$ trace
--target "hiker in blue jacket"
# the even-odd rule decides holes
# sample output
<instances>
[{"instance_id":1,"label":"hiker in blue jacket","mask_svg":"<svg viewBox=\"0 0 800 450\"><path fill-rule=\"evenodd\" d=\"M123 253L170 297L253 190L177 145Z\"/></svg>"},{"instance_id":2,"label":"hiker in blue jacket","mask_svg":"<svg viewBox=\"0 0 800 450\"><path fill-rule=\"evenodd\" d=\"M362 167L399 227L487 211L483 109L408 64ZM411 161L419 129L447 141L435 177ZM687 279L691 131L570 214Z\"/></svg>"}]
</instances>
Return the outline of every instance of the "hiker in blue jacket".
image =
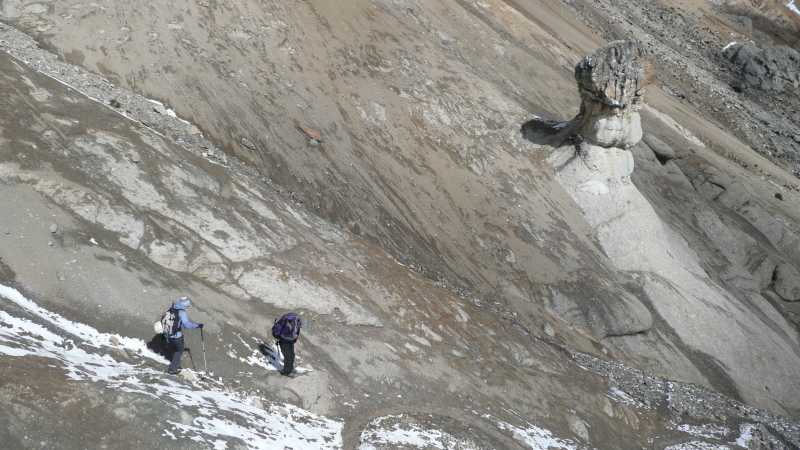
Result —
<instances>
[{"instance_id":1,"label":"hiker in blue jacket","mask_svg":"<svg viewBox=\"0 0 800 450\"><path fill-rule=\"evenodd\" d=\"M186 310L191 306L191 300L187 297L181 297L174 302L172 309L177 315L177 320L178 324L174 327L175 332L170 335L168 339L170 345L174 351L171 362L168 369L168 373L174 375L179 373L181 369L181 359L184 348L184 339L182 329L190 329L203 328L204 324L191 321Z\"/></svg>"}]
</instances>

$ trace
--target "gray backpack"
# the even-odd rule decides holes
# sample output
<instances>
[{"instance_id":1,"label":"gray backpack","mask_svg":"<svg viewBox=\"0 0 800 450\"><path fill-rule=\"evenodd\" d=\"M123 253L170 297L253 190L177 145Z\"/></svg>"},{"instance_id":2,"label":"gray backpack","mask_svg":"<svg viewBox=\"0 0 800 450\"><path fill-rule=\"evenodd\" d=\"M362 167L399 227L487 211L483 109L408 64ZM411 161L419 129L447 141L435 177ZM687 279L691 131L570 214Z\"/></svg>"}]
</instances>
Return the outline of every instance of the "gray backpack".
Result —
<instances>
[{"instance_id":1,"label":"gray backpack","mask_svg":"<svg viewBox=\"0 0 800 450\"><path fill-rule=\"evenodd\" d=\"M167 311L164 312L160 320L154 323L154 331L158 334L163 334L166 339L172 336L180 330L180 321L178 315L178 311L171 306Z\"/></svg>"}]
</instances>

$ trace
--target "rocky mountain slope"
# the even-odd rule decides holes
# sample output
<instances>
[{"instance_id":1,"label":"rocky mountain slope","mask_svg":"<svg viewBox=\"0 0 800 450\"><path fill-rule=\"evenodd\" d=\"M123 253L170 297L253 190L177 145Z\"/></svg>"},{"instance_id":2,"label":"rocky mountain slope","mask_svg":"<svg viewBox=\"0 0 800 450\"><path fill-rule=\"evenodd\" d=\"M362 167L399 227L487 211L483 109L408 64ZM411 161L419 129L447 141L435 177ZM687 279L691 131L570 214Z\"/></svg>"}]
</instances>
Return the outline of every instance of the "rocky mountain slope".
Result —
<instances>
[{"instance_id":1,"label":"rocky mountain slope","mask_svg":"<svg viewBox=\"0 0 800 450\"><path fill-rule=\"evenodd\" d=\"M791 9L776 5L607 2L424 2L362 1L338 5L325 2L34 2L0 1L0 103L1 254L0 361L2 395L14 412L0 416L6 441L23 448L46 444L80 449L84 435L113 448L206 445L219 448L673 448L791 448L800 442L795 419L800 409L798 310L800 295L800 208L791 117L797 84L782 83L783 104L766 85L742 89L752 71L736 69L743 49L723 42L751 10L753 48L793 45L786 36L758 25L763 18L795 27ZM196 319L208 323L209 364L217 378L177 382L159 376L159 359L126 335L149 341L149 325L171 299L186 293L197 300ZM300 310L310 323L300 347L300 364L311 372L289 381L275 376L258 349L273 318L287 309ZM77 423L59 419L62 407L82 418L80 433L64 438ZM603 44L603 38L636 38L642 42L612 45L579 62ZM599 360L597 356L648 370L673 382ZM34 438L38 419L52 424L50 433ZM665 26L696 39L678 46L681 33L664 33Z\"/></svg>"}]
</instances>

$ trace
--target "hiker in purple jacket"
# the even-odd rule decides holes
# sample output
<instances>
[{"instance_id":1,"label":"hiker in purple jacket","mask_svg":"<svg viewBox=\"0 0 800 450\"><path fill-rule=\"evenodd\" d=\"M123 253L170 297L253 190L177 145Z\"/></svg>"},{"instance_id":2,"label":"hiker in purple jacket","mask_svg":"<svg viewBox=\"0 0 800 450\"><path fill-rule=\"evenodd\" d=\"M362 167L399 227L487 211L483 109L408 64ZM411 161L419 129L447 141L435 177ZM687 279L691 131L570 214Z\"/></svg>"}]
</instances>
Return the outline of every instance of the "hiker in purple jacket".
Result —
<instances>
[{"instance_id":1,"label":"hiker in purple jacket","mask_svg":"<svg viewBox=\"0 0 800 450\"><path fill-rule=\"evenodd\" d=\"M294 369L294 362L295 358L294 345L299 337L302 325L302 321L296 313L290 312L275 321L272 330L272 336L276 339L284 358L283 368L280 373L285 376L290 376Z\"/></svg>"}]
</instances>

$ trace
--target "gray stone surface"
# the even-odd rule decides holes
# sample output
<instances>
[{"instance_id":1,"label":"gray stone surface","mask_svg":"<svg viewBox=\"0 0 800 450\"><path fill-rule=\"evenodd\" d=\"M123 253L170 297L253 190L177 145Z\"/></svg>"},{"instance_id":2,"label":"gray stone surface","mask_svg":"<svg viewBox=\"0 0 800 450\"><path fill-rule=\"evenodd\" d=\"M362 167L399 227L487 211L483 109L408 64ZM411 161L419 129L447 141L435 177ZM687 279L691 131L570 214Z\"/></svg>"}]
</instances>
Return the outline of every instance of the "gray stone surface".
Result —
<instances>
[{"instance_id":1,"label":"gray stone surface","mask_svg":"<svg viewBox=\"0 0 800 450\"><path fill-rule=\"evenodd\" d=\"M800 272L792 265L787 263L783 263L778 265L775 271L774 282L774 288L776 292L783 299L787 301L800 301Z\"/></svg>"},{"instance_id":2,"label":"gray stone surface","mask_svg":"<svg viewBox=\"0 0 800 450\"><path fill-rule=\"evenodd\" d=\"M667 162L676 158L676 153L674 149L656 136L651 134L645 134L643 140L655 154L662 164L666 164Z\"/></svg>"},{"instance_id":3,"label":"gray stone surface","mask_svg":"<svg viewBox=\"0 0 800 450\"><path fill-rule=\"evenodd\" d=\"M675 424L686 420L702 423L709 423L724 417L740 423L753 425L755 437L750 448L790 448L800 446L800 424L772 414L767 411L754 408L695 385L679 383L654 376L642 371L624 366L618 363L597 358L590 355L575 353L573 357L579 365L585 369L607 377L611 380L609 394L613 398L626 400L638 410L659 409L666 409ZM746 445L750 443L747 433L742 433L742 428L733 430L731 436L718 436L724 441L738 441ZM724 434L730 433L726 427L722 429ZM698 448L717 448L706 446L702 446Z\"/></svg>"},{"instance_id":4,"label":"gray stone surface","mask_svg":"<svg viewBox=\"0 0 800 450\"><path fill-rule=\"evenodd\" d=\"M632 181L635 160L632 151L611 145L595 145L588 138L576 146L565 146L554 151L549 159L555 170L557 179L582 210L583 216L609 259L618 269L633 274L653 311L670 328L658 331L676 333L682 344L695 351L710 355L724 366L727 380L716 380L746 398L759 398L764 387L751 383L755 375L771 389L782 389L786 397L800 391L800 382L785 385L786 376L800 366L800 354L794 351L800 340L796 329L759 295L764 283L762 266L765 255L748 235L738 236L729 230L712 211L699 216L699 221L732 264L728 272L722 272L721 277L733 291L711 278L703 265L700 249L694 249L680 232L657 213L654 206ZM627 84L628 72L601 69L601 86L619 86L614 92L627 92L631 100L624 96L606 98L605 103L594 99L601 94L582 95L583 103L594 102L598 119L607 114L600 106L606 104L630 105L633 113L641 107L642 99L620 87ZM726 172L707 164L696 168L690 175L695 186L715 185L724 193L736 184ZM618 67L637 66L616 43L600 50L601 60L609 54L629 62ZM675 366L687 379L696 376L694 369ZM611 314L611 323L627 324L622 315ZM739 349L756 346L760 351L742 353ZM641 137L640 130L628 135L623 127L620 135ZM639 138L634 141L615 141L619 145L635 145ZM592 123L594 116L578 117L584 123ZM768 354L771 362L768 366L758 362ZM665 169L649 167L649 176ZM738 293L739 289L755 295L754 299ZM637 308L628 305L629 315L636 315ZM608 76L619 76L621 81L608 80ZM585 59L578 67L578 73L587 64ZM581 108L584 113L592 112L591 108ZM720 195L703 196L713 200Z\"/></svg>"},{"instance_id":5,"label":"gray stone surface","mask_svg":"<svg viewBox=\"0 0 800 450\"><path fill-rule=\"evenodd\" d=\"M760 48L750 43L729 46L723 54L738 68L736 73L740 78L741 84L737 85L743 88L751 87L767 91L794 93L800 88L800 52L790 47L784 46Z\"/></svg>"},{"instance_id":6,"label":"gray stone surface","mask_svg":"<svg viewBox=\"0 0 800 450\"><path fill-rule=\"evenodd\" d=\"M800 178L800 143L794 139L800 132L800 96L796 95L797 66L796 37L800 27L796 14L787 5L791 2L769 1L684 1L679 8L670 2L640 2L636 0L598 0L591 5L569 0L561 0L561 4L575 13L590 27L607 41L631 38L641 41L652 57L660 89L679 110L688 107L695 111L681 121L682 125L696 129L709 129L709 122L721 124L725 130L747 144L748 152L756 151ZM751 34L742 31L738 24L726 24L731 13L758 21L757 29ZM751 67L732 63L729 59L740 47L753 46L759 47L740 62ZM757 85L784 87L785 92L750 87L745 77L752 78ZM729 144L718 141L725 153L731 151ZM753 162L741 162L753 168ZM796 177L791 184L798 186Z\"/></svg>"},{"instance_id":7,"label":"gray stone surface","mask_svg":"<svg viewBox=\"0 0 800 450\"><path fill-rule=\"evenodd\" d=\"M653 326L653 319L651 313L641 300L632 294L621 289L607 293L600 289L591 289L587 292L583 292L583 287L576 291L575 286L571 289L565 287L554 292L550 301L550 307L558 316L575 327L586 330L592 335L600 339L608 337L628 335L645 332ZM591 282L585 280L584 285L592 286ZM599 284L599 279L594 282Z\"/></svg>"},{"instance_id":8,"label":"gray stone surface","mask_svg":"<svg viewBox=\"0 0 800 450\"><path fill-rule=\"evenodd\" d=\"M585 141L597 146L627 148L631 147L642 139L641 121L638 111L641 105L646 82L645 65L646 52L638 41L617 41L608 44L581 60L575 67L575 76L582 102L579 115L574 120L577 132Z\"/></svg>"},{"instance_id":9,"label":"gray stone surface","mask_svg":"<svg viewBox=\"0 0 800 450\"><path fill-rule=\"evenodd\" d=\"M390 410L437 429L474 433L487 448L516 448L525 434L498 429L482 415L487 407L515 424L538 422L560 437L578 440L584 429L570 426L575 417L584 423L596 448L645 448L688 440L668 425L667 412L641 412L634 401L607 389L608 379L579 371L564 358L566 347L604 353L670 376L714 387L754 404L791 414L796 406L796 331L773 306L758 295L773 262L791 259L797 202L790 183L770 172L748 172L734 140L702 144L720 133L702 117L715 112L657 97L660 109L641 113L650 123L665 122L656 134L681 152L681 158L647 168L647 180L635 179L644 166L626 147L638 141L637 116L611 111L623 95L601 88L584 134L597 141L557 148L520 138L517 127L533 113L564 116L575 113L578 97L566 69L596 46L594 35L575 21L569 8L588 2L513 2L499 8L491 2L233 2L50 2L4 1L4 15L54 52L42 51L30 37L3 26L0 46L20 59L3 65L0 156L2 231L0 275L73 318L132 335L146 330L167 299L186 291L199 300L196 317L210 323L210 363L245 392L257 391L345 421L345 448L354 448L366 423ZM299 356L314 365L313 373L290 381L264 376L252 348L278 312L298 306L311 321ZM745 117L741 129L767 143L781 123L749 128L751 113L716 85L720 108ZM701 396L680 396L683 407L718 425L735 420ZM706 79L692 58L695 43L688 40L662 74L700 75L699 89ZM21 443L34 416L16 419L13 410L0 417L1 442ZM696 162L717 202L709 202L685 185ZM618 1L609 8L643 8L672 17L659 3ZM30 72L27 65L98 99L94 104L59 84ZM722 222L693 223L700 208L713 209ZM2 359L20 373L38 373L19 360ZM344 232L319 216L347 225L368 240ZM617 21L614 30L641 25L638 19ZM536 336L545 322L555 331L544 341ZM325 140L314 140L297 126L317 129ZM554 121L552 129L575 137L570 127ZM786 195L780 206L768 203L778 189ZM602 60L619 69L624 53ZM100 394L95 413L114 397ZM558 174L544 159L554 151ZM629 86L607 78L597 86ZM61 232L50 236L47 226L55 220ZM24 380L41 386L46 379L27 376ZM718 241L706 235L721 229Z\"/></svg>"},{"instance_id":10,"label":"gray stone surface","mask_svg":"<svg viewBox=\"0 0 800 450\"><path fill-rule=\"evenodd\" d=\"M595 424L593 402L605 399L603 382L582 379L560 351L528 334L529 322L498 302L485 304L453 293L411 271L373 244L344 232L290 200L248 171L214 164L174 142L0 53L0 223L5 232L0 250L0 284L22 290L32 301L100 330L147 341L152 338L152 323L179 294L193 297L192 319L203 322L209 367L242 399L262 398L261 406L287 402L347 424L342 447L356 448L360 429L382 410L414 415L438 412L426 425L458 432L480 428L480 441L485 448L519 448L511 430L498 428L497 423L540 424L559 437L570 438L567 415ZM0 412L0 442L21 447L85 448L87 442L111 448L197 448L200 444L183 434L170 438L177 425L202 427L206 406L175 409L164 386L184 389L197 380L161 379L166 362L137 360L116 349L110 355L132 364L131 379L144 377L142 391L121 392L119 384L94 383L91 379L69 380L58 356L43 365L38 357L8 351L8 315L38 319L67 339L68 333L21 311L0 296L2 355L0 359L0 401L9 407ZM271 321L287 309L297 309L308 322L298 348L299 364L314 371L294 379L270 375L258 345L267 341ZM186 332L194 364L202 364L198 333ZM559 325L558 341L573 342L579 332ZM564 402L575 406L555 417L550 406ZM503 412L506 405L525 412L526 420ZM241 444L236 437L214 435L234 447ZM628 445L639 446L645 442L629 432ZM614 419L611 429L625 429L624 421ZM49 233L52 222L59 225L57 235ZM31 91L50 94L33 98ZM261 413L248 410L248 418Z\"/></svg>"}]
</instances>

